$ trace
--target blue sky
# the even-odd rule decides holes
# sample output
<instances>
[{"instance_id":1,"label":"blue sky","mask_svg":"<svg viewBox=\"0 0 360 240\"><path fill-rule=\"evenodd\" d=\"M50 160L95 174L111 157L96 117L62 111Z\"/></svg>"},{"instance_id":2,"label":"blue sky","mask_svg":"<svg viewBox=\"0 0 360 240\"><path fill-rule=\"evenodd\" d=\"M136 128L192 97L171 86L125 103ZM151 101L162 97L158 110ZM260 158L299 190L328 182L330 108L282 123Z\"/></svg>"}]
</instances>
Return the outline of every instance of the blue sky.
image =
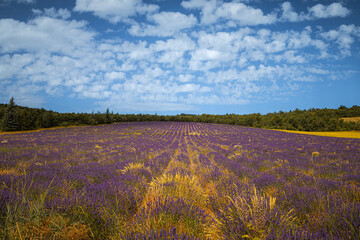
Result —
<instances>
[{"instance_id":1,"label":"blue sky","mask_svg":"<svg viewBox=\"0 0 360 240\"><path fill-rule=\"evenodd\" d=\"M118 113L147 113L168 114L191 113L227 114L266 113L271 112L313 108L337 108L341 105L351 106L360 104L360 3L356 0L331 1L301 0L293 1L271 0L240 0L236 1L216 0L152 0L0 0L0 103L7 103L12 95L18 105L41 108L62 112L104 112L107 108Z\"/></svg>"}]
</instances>

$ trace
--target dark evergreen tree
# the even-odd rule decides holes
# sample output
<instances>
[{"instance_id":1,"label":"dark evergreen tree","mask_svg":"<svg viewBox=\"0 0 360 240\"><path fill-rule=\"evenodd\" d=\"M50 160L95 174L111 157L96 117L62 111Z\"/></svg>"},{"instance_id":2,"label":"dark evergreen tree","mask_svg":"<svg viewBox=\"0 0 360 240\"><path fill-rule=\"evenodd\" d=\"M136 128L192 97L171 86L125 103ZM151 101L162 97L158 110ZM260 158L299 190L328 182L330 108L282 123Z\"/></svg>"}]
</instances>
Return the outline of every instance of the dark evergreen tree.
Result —
<instances>
[{"instance_id":1,"label":"dark evergreen tree","mask_svg":"<svg viewBox=\"0 0 360 240\"><path fill-rule=\"evenodd\" d=\"M106 110L105 119L105 123L108 124L112 123L111 117L110 114L108 107Z\"/></svg>"},{"instance_id":2,"label":"dark evergreen tree","mask_svg":"<svg viewBox=\"0 0 360 240\"><path fill-rule=\"evenodd\" d=\"M15 108L15 105L14 98L12 97L5 111L3 122L3 130L6 131L15 131L20 130L20 127L17 112Z\"/></svg>"}]
</instances>

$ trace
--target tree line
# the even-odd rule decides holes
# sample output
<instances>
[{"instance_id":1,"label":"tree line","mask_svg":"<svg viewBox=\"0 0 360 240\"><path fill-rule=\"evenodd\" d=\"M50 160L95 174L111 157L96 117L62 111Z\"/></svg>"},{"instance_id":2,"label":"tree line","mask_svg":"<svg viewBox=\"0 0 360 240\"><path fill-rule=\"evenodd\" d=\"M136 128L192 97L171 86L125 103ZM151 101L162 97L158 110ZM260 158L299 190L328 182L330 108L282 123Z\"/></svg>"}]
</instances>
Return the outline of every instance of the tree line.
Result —
<instances>
[{"instance_id":1,"label":"tree line","mask_svg":"<svg viewBox=\"0 0 360 240\"><path fill-rule=\"evenodd\" d=\"M360 130L360 121L356 122L349 122L342 120L342 118L351 117L360 117L360 106L355 106L348 108L342 105L337 109L315 109L301 110L297 109L293 111L285 112L282 111L273 113L263 114L258 113L241 115L235 114L216 115L210 114L203 114L199 115L193 114L166 115L148 114L122 114L110 112L108 108L104 113L60 113L43 109L32 108L19 106L15 104L14 98L11 98L9 104L0 104L0 127L2 131L22 131L61 126L80 125L90 125L109 124L119 122L167 121L198 122L229 124L260 128L293 130L304 131L337 131Z\"/></svg>"}]
</instances>

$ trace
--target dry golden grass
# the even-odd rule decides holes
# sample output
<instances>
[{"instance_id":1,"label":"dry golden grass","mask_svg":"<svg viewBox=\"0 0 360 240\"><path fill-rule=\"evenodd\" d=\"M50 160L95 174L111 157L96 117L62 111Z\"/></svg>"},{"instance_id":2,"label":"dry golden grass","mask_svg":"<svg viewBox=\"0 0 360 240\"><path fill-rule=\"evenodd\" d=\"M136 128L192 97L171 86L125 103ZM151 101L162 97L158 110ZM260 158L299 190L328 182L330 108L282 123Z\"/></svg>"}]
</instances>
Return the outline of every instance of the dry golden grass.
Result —
<instances>
[{"instance_id":1,"label":"dry golden grass","mask_svg":"<svg viewBox=\"0 0 360 240\"><path fill-rule=\"evenodd\" d=\"M345 121L343 122L356 122L360 121L360 117L349 117L345 118L340 118Z\"/></svg>"},{"instance_id":2,"label":"dry golden grass","mask_svg":"<svg viewBox=\"0 0 360 240\"><path fill-rule=\"evenodd\" d=\"M162 196L169 196L175 198L181 198L190 203L194 202L197 206L203 207L207 205L207 196L206 192L199 183L199 179L195 176L183 176L179 174L172 175L165 174L155 179L150 183L149 187L151 198Z\"/></svg>"},{"instance_id":3,"label":"dry golden grass","mask_svg":"<svg viewBox=\"0 0 360 240\"><path fill-rule=\"evenodd\" d=\"M49 216L36 222L28 221L30 222L16 222L14 227L9 228L8 234L11 239L27 239L31 240L35 239L40 240L51 239L84 240L91 239L89 236L90 230L89 226L79 223L80 222L75 223L71 222L66 218L64 218L60 216Z\"/></svg>"},{"instance_id":4,"label":"dry golden grass","mask_svg":"<svg viewBox=\"0 0 360 240\"><path fill-rule=\"evenodd\" d=\"M8 169L0 169L0 175L7 175L12 174L17 175L17 173L16 169L12 168Z\"/></svg>"},{"instance_id":5,"label":"dry golden grass","mask_svg":"<svg viewBox=\"0 0 360 240\"><path fill-rule=\"evenodd\" d=\"M60 126L48 128L43 128L32 130L17 131L13 131L5 132L0 130L0 135L3 134L13 134L24 133L37 132L46 130L57 129L67 128L78 127L82 127L87 126L85 125L83 126Z\"/></svg>"},{"instance_id":6,"label":"dry golden grass","mask_svg":"<svg viewBox=\"0 0 360 240\"><path fill-rule=\"evenodd\" d=\"M283 130L279 130L275 129L278 131L282 131L292 133L303 134L321 136L333 137L348 138L355 138L360 139L360 131L349 131L331 132L309 132L301 131Z\"/></svg>"},{"instance_id":7,"label":"dry golden grass","mask_svg":"<svg viewBox=\"0 0 360 240\"><path fill-rule=\"evenodd\" d=\"M129 163L124 169L120 171L120 172L124 174L130 171L138 169L144 168L144 164L142 163Z\"/></svg>"}]
</instances>

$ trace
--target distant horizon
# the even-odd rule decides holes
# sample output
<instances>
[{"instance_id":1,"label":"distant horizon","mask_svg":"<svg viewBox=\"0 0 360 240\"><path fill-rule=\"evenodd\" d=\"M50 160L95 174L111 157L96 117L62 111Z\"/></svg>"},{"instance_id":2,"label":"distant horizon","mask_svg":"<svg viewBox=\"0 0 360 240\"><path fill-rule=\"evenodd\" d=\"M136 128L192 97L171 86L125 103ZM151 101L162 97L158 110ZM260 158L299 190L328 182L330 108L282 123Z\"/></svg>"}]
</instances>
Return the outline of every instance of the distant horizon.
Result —
<instances>
[{"instance_id":1,"label":"distant horizon","mask_svg":"<svg viewBox=\"0 0 360 240\"><path fill-rule=\"evenodd\" d=\"M204 113L206 112L200 113L192 113L190 112L186 113L182 112L173 114L171 114L151 113L151 112L147 113L141 112L136 113L116 112L109 108L110 113L115 114L121 114L119 115L126 114L136 114L134 115L141 114L156 115L163 116L182 115L180 114L191 115L200 115L204 114L211 115L224 115L231 114L240 115L244 115L259 114L264 115L274 113L285 112L292 112L297 110L302 111L306 111L312 109L338 109L343 106L347 108L349 108L358 106L360 106L355 104L355 105L350 106L340 105L338 107L332 108L328 108L326 107L322 108L318 108L312 107L304 109L296 108L288 110L281 110L270 112L261 112L241 113L228 112L223 114L209 113ZM103 115L105 113L107 109L94 111L86 112L71 112L67 111L61 112L50 109L48 109L43 107L28 107L30 108L44 109L47 111L51 111L61 113L69 113L82 114L82 113L86 114L90 114L99 112ZM23 107L27 107L29 106L26 106L20 105L16 103L16 99L14 97L15 105L18 106ZM1 104L7 105L9 102L5 103L0 103Z\"/></svg>"},{"instance_id":2,"label":"distant horizon","mask_svg":"<svg viewBox=\"0 0 360 240\"><path fill-rule=\"evenodd\" d=\"M282 111L286 112L298 109L322 108L335 109L342 105L348 107L360 104L360 2L356 0L289 0L185 0L181 1L159 0L53 0L0 0L0 102L8 103L9 99L13 96L17 105L50 110L61 113L88 113L109 110L119 113L171 115L186 114L264 114Z\"/></svg>"}]
</instances>

